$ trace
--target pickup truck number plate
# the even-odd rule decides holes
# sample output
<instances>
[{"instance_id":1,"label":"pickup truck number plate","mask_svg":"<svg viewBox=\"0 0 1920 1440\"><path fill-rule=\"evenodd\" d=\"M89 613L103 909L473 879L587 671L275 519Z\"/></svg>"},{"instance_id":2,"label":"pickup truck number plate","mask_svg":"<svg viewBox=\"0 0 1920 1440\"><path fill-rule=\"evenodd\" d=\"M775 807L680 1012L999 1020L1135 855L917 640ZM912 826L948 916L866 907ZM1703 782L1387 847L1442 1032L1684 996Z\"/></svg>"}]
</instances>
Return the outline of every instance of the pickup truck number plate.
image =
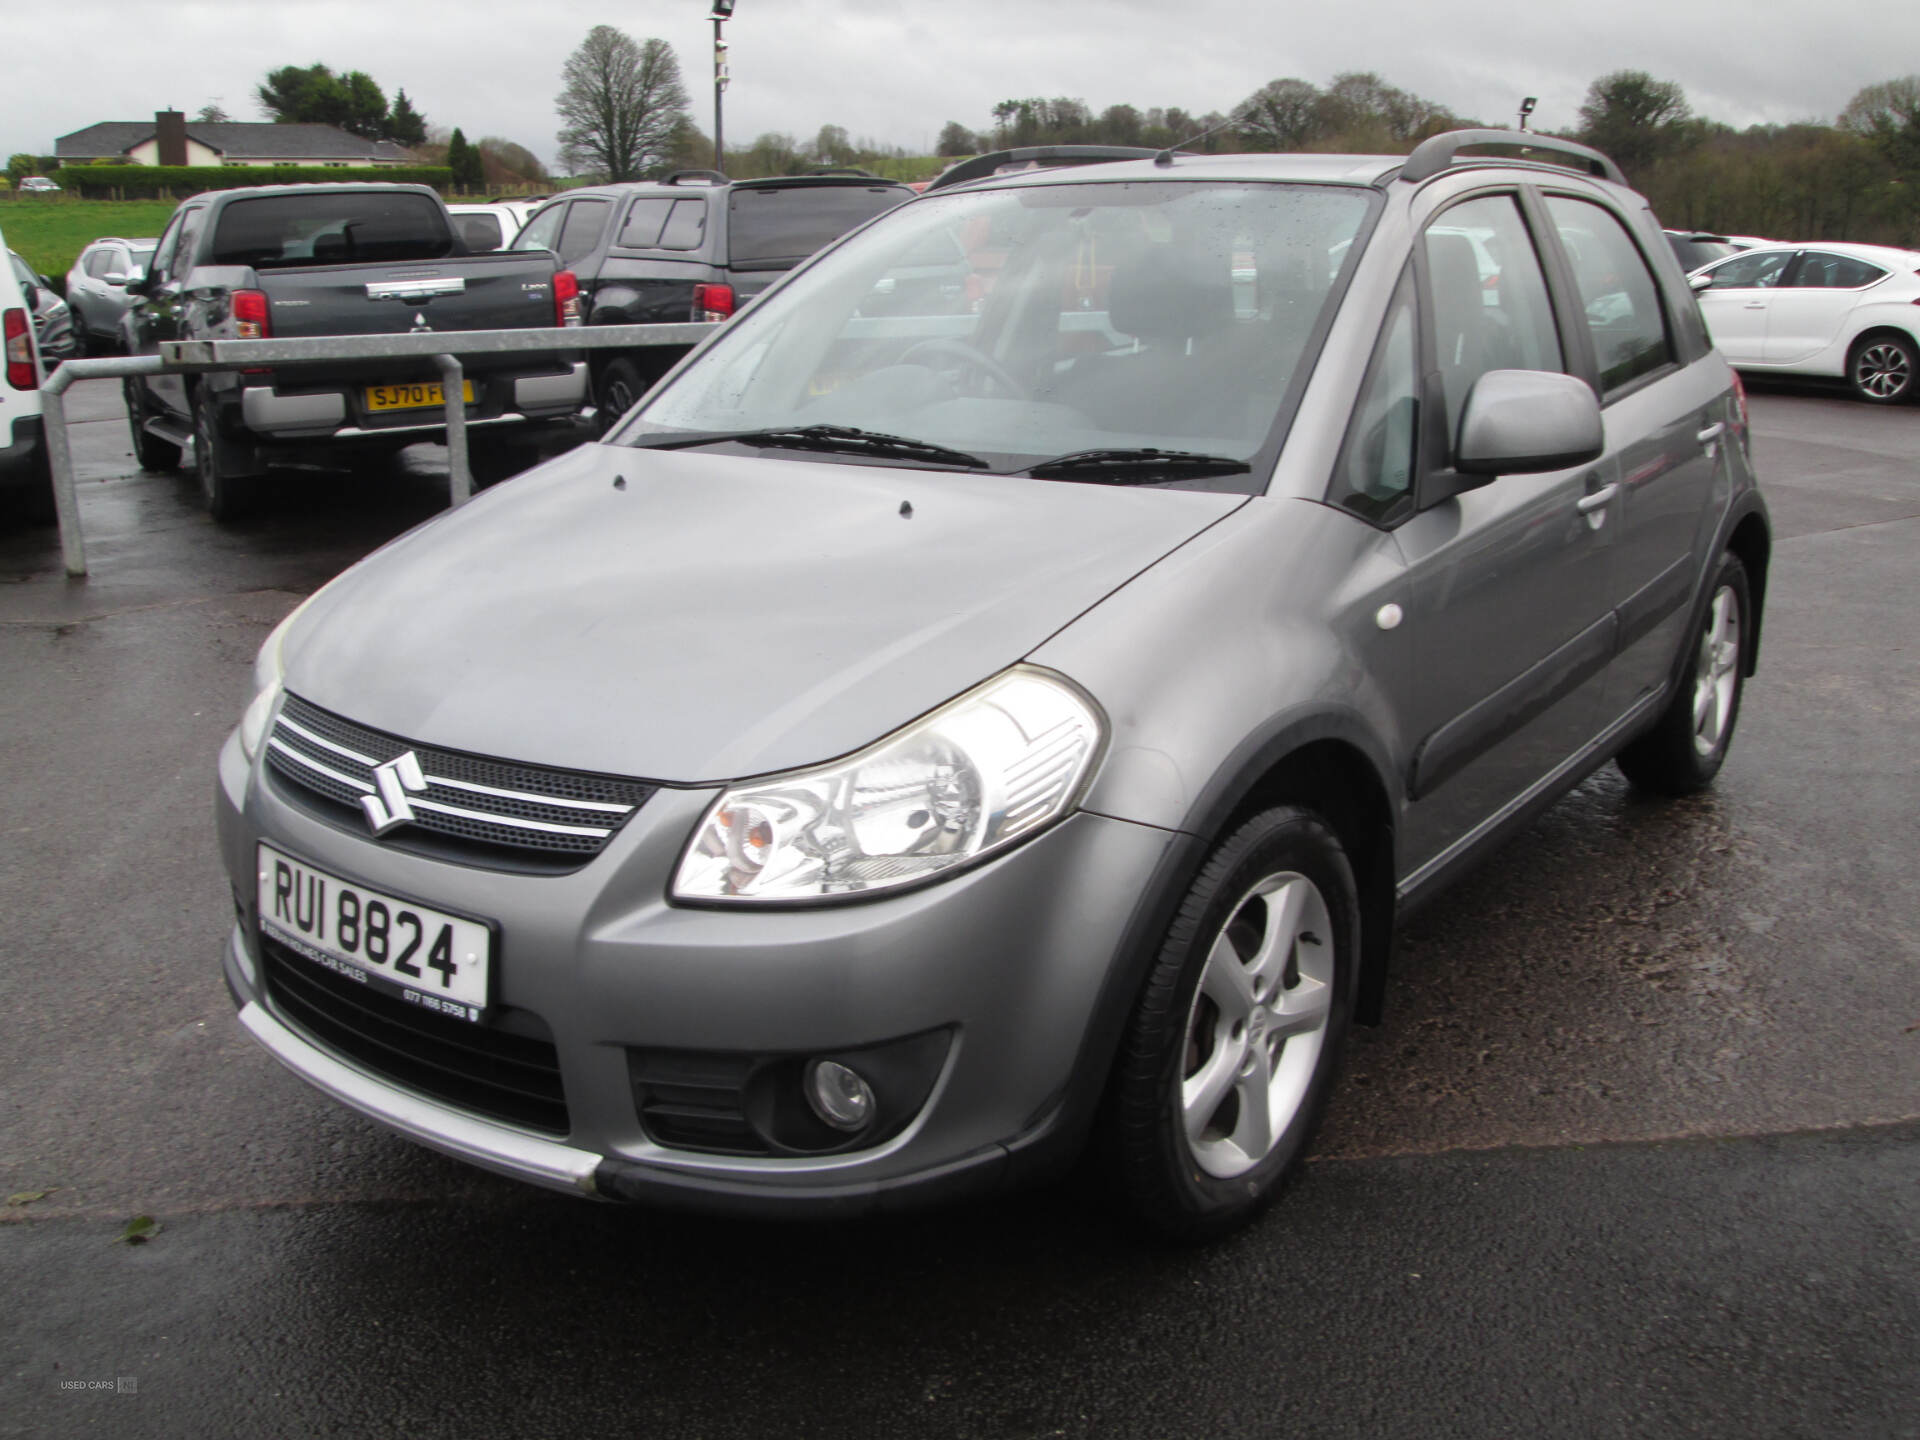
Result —
<instances>
[{"instance_id":1,"label":"pickup truck number plate","mask_svg":"<svg viewBox=\"0 0 1920 1440\"><path fill-rule=\"evenodd\" d=\"M422 382L416 383L367 386L366 391L366 406L369 411L382 411L443 406L444 400L443 386L438 382ZM473 404L474 394L472 381L463 381L463 397L466 403Z\"/></svg>"}]
</instances>

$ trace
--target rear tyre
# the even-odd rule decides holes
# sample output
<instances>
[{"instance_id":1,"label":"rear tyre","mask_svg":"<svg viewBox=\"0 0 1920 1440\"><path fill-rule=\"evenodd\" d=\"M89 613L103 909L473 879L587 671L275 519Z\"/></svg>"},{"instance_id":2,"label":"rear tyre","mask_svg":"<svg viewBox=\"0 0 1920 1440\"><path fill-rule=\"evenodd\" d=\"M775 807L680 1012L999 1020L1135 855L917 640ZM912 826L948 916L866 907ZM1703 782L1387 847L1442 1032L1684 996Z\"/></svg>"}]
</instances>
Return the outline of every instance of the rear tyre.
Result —
<instances>
[{"instance_id":1,"label":"rear tyre","mask_svg":"<svg viewBox=\"0 0 1920 1440\"><path fill-rule=\"evenodd\" d=\"M1865 337L1855 345L1849 357L1847 375L1850 387L1856 397L1868 403L1883 405L1911 403L1920 391L1920 352L1913 341L1895 334L1883 333Z\"/></svg>"},{"instance_id":2,"label":"rear tyre","mask_svg":"<svg viewBox=\"0 0 1920 1440\"><path fill-rule=\"evenodd\" d=\"M1220 844L1191 885L1136 1003L1110 1085L1107 1119L1122 1184L1136 1214L1164 1234L1186 1240L1211 1238L1247 1222L1269 1201L1316 1129L1329 1092L1352 1011L1360 940L1358 892L1352 870L1333 829L1310 810L1284 805L1249 818Z\"/></svg>"},{"instance_id":3,"label":"rear tyre","mask_svg":"<svg viewBox=\"0 0 1920 1440\"><path fill-rule=\"evenodd\" d=\"M133 453L141 469L150 473L178 469L182 459L182 447L147 431L144 423L147 417L146 402L141 388L134 379L123 379L123 391L130 427Z\"/></svg>"},{"instance_id":4,"label":"rear tyre","mask_svg":"<svg viewBox=\"0 0 1920 1440\"><path fill-rule=\"evenodd\" d=\"M1661 794L1677 796L1697 792L1712 782L1724 762L1738 717L1751 632L1750 584L1742 562L1731 553L1723 555L1707 610L1692 638L1688 662L1672 700L1655 726L1621 751L1615 762L1633 785Z\"/></svg>"},{"instance_id":5,"label":"rear tyre","mask_svg":"<svg viewBox=\"0 0 1920 1440\"><path fill-rule=\"evenodd\" d=\"M18 513L28 524L43 525L56 523L57 515L49 451L43 438L41 445L33 462L33 477L29 485L18 493Z\"/></svg>"},{"instance_id":6,"label":"rear tyre","mask_svg":"<svg viewBox=\"0 0 1920 1440\"><path fill-rule=\"evenodd\" d=\"M196 395L194 409L194 433L195 467L203 498L210 516L218 523L229 523L242 517L251 509L256 493L255 476L237 473L239 462L234 446L219 425L217 404L209 392L202 390Z\"/></svg>"}]
</instances>

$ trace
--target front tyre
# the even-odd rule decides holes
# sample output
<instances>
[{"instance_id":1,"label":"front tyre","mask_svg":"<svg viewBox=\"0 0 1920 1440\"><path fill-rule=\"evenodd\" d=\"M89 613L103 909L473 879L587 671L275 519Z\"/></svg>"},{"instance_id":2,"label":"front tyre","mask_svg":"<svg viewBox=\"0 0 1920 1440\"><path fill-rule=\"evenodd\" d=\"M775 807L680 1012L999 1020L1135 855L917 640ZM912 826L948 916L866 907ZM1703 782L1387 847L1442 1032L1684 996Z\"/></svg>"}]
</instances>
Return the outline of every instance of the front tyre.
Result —
<instances>
[{"instance_id":1,"label":"front tyre","mask_svg":"<svg viewBox=\"0 0 1920 1440\"><path fill-rule=\"evenodd\" d=\"M1694 793L1712 782L1724 762L1738 717L1751 633L1750 586L1744 566L1736 555L1723 555L1706 612L1691 640L1687 665L1673 698L1653 728L1629 744L1616 758L1619 768L1634 785L1659 793L1676 796Z\"/></svg>"},{"instance_id":2,"label":"front tyre","mask_svg":"<svg viewBox=\"0 0 1920 1440\"><path fill-rule=\"evenodd\" d=\"M157 472L178 469L181 463L182 452L179 446L146 430L147 407L143 389L133 376L123 379L123 394L129 422L132 450L142 471Z\"/></svg>"},{"instance_id":3,"label":"front tyre","mask_svg":"<svg viewBox=\"0 0 1920 1440\"><path fill-rule=\"evenodd\" d=\"M1246 1222L1275 1194L1280 1179L1303 1151L1323 1112L1351 1015L1359 951L1359 904L1353 872L1338 839L1321 817L1287 805L1266 811L1244 822L1212 853L1182 903L1129 1021L1108 1101L1122 1183L1137 1214L1175 1239L1208 1239Z\"/></svg>"},{"instance_id":4,"label":"front tyre","mask_svg":"<svg viewBox=\"0 0 1920 1440\"><path fill-rule=\"evenodd\" d=\"M1847 379L1856 398L1872 404L1891 405L1912 402L1920 388L1920 354L1913 341L1895 334L1883 333L1865 337L1854 346L1848 360Z\"/></svg>"}]
</instances>

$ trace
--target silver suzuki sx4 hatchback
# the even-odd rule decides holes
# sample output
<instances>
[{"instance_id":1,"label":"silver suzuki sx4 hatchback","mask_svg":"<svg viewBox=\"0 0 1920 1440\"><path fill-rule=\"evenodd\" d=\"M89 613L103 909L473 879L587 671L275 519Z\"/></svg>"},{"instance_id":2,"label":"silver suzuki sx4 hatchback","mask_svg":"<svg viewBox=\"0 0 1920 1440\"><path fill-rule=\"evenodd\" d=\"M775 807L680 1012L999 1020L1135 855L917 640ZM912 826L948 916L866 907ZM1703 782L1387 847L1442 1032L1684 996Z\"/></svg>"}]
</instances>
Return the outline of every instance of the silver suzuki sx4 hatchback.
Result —
<instances>
[{"instance_id":1,"label":"silver suzuki sx4 hatchback","mask_svg":"<svg viewBox=\"0 0 1920 1440\"><path fill-rule=\"evenodd\" d=\"M1397 920L1608 760L1644 789L1677 795L1710 783L1725 758L1757 652L1770 534L1748 458L1745 405L1648 207L1597 152L1546 139L1523 159L1483 153L1504 134L1455 132L1402 157L1004 154L965 164L792 272L695 350L606 435L400 537L310 597L265 643L244 717L219 759L219 834L237 908L223 963L244 1027L302 1079L412 1139L505 1174L590 1196L744 1214L843 1214L969 1195L1058 1173L1098 1139L1113 1191L1161 1231L1204 1237L1251 1216L1311 1140L1351 1024L1376 1018Z\"/></svg>"}]
</instances>

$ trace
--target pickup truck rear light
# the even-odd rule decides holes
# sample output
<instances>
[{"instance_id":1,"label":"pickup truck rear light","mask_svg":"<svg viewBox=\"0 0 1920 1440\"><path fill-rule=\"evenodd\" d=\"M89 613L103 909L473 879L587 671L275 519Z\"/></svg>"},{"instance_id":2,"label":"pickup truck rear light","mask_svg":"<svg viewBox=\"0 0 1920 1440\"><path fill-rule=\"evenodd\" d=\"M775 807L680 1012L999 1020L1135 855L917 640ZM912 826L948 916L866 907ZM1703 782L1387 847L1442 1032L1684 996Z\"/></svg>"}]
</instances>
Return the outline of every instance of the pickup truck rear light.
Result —
<instances>
[{"instance_id":1,"label":"pickup truck rear light","mask_svg":"<svg viewBox=\"0 0 1920 1440\"><path fill-rule=\"evenodd\" d=\"M232 292L232 313L235 324L236 339L265 339L271 337L271 328L268 297L263 291L249 289L239 289Z\"/></svg>"},{"instance_id":2,"label":"pickup truck rear light","mask_svg":"<svg viewBox=\"0 0 1920 1440\"><path fill-rule=\"evenodd\" d=\"M574 272L564 269L556 272L553 282L553 291L556 313L556 325L563 327L576 327L582 324L579 284Z\"/></svg>"},{"instance_id":3,"label":"pickup truck rear light","mask_svg":"<svg viewBox=\"0 0 1920 1440\"><path fill-rule=\"evenodd\" d=\"M16 390L28 390L37 388L39 383L38 369L34 362L28 313L22 308L7 308L0 320L0 327L4 332L6 376L9 385Z\"/></svg>"},{"instance_id":4,"label":"pickup truck rear light","mask_svg":"<svg viewBox=\"0 0 1920 1440\"><path fill-rule=\"evenodd\" d=\"M733 289L729 284L697 284L693 287L692 310L692 320L697 321L715 322L729 319L735 311L735 297Z\"/></svg>"}]
</instances>

